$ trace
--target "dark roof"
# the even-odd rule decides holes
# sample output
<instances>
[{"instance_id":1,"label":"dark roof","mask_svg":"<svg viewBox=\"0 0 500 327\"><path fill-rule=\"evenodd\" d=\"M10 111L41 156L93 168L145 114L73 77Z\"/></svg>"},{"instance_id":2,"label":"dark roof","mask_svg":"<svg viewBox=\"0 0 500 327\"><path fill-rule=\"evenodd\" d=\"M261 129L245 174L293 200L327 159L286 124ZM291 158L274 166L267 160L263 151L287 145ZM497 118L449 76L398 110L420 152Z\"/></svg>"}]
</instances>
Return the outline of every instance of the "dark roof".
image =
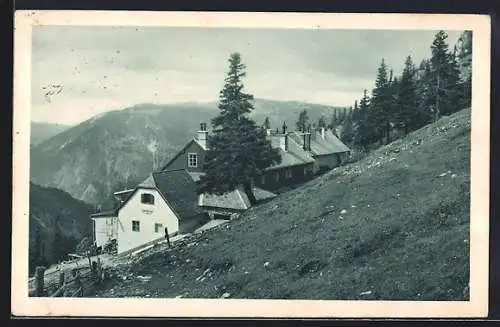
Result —
<instances>
[{"instance_id":1,"label":"dark roof","mask_svg":"<svg viewBox=\"0 0 500 327\"><path fill-rule=\"evenodd\" d=\"M113 210L111 211L107 211L91 214L90 217L93 218L111 217L113 217L117 216L117 210Z\"/></svg>"},{"instance_id":2,"label":"dark roof","mask_svg":"<svg viewBox=\"0 0 500 327\"><path fill-rule=\"evenodd\" d=\"M131 192L127 194L127 198L113 211L115 216L119 213L118 212L139 189L156 189L174 212L180 220L194 216L204 212L199 208L197 204L196 183L185 169L176 169L174 170L166 170L152 173ZM92 218L98 217L91 214ZM105 216L103 212L98 214Z\"/></svg>"},{"instance_id":3,"label":"dark roof","mask_svg":"<svg viewBox=\"0 0 500 327\"><path fill-rule=\"evenodd\" d=\"M249 200L246 194L240 187L230 192L220 195L204 193L198 196L198 205L204 207L213 207L225 209L244 210L248 209L251 205ZM274 193L255 187L254 188L254 195L257 201L263 201L277 196ZM189 172L188 175L192 178L194 182L197 182L204 173L195 173Z\"/></svg>"},{"instance_id":4,"label":"dark roof","mask_svg":"<svg viewBox=\"0 0 500 327\"><path fill-rule=\"evenodd\" d=\"M170 159L166 164L164 164L161 170L166 170L169 165L180 156L183 151L192 143L194 142L204 150L198 142L197 142L194 138L189 141L177 152L175 156Z\"/></svg>"},{"instance_id":5,"label":"dark roof","mask_svg":"<svg viewBox=\"0 0 500 327\"><path fill-rule=\"evenodd\" d=\"M178 215L180 219L191 217L203 213L203 211L198 207L197 202L196 183L185 169L178 169L174 170L169 170L152 173L155 185L155 186L165 199L174 212Z\"/></svg>"},{"instance_id":6,"label":"dark roof","mask_svg":"<svg viewBox=\"0 0 500 327\"><path fill-rule=\"evenodd\" d=\"M239 188L221 195L209 194L205 193L199 195L198 202L199 205L205 207L213 207L225 209L245 210L251 207L251 204L245 192L240 188ZM258 202L270 199L276 197L274 193L255 187L253 189L255 198Z\"/></svg>"},{"instance_id":7,"label":"dark roof","mask_svg":"<svg viewBox=\"0 0 500 327\"><path fill-rule=\"evenodd\" d=\"M270 170L308 164L314 162L313 157L307 152L290 136L291 134L287 134L288 140L288 151L285 151L279 147L276 143L271 142L274 148L278 149L279 153L281 157L281 162L265 169ZM286 136L281 134L279 135L271 135L270 138L281 137Z\"/></svg>"},{"instance_id":8,"label":"dark roof","mask_svg":"<svg viewBox=\"0 0 500 327\"><path fill-rule=\"evenodd\" d=\"M333 134L331 130L328 129L324 131L325 138L323 139L320 131L313 131L314 135L311 136L311 153L315 156L328 155L338 153L349 152L350 150L344 143ZM303 133L295 131L290 135L297 143L302 144L302 137Z\"/></svg>"}]
</instances>

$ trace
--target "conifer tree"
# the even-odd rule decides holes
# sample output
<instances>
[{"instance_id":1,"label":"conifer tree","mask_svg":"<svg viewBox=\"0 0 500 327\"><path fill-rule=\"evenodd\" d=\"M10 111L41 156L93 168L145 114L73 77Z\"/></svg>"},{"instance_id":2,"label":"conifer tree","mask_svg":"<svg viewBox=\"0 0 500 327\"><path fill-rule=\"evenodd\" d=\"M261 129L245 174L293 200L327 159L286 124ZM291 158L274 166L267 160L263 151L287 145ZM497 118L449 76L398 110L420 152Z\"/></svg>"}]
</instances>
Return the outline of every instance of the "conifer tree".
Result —
<instances>
[{"instance_id":1,"label":"conifer tree","mask_svg":"<svg viewBox=\"0 0 500 327\"><path fill-rule=\"evenodd\" d=\"M389 91L388 68L383 58L378 69L375 83L375 87L372 92L371 107L368 113L368 123L371 128L372 136L374 141L378 140L382 143L387 130L387 125L389 124L388 109L390 100Z\"/></svg>"},{"instance_id":2,"label":"conifer tree","mask_svg":"<svg viewBox=\"0 0 500 327\"><path fill-rule=\"evenodd\" d=\"M373 134L373 128L370 124L369 116L370 104L370 99L368 96L366 88L363 92L363 96L359 102L359 106L355 112L355 116L353 120L353 144L357 145L366 150L368 145L372 142Z\"/></svg>"},{"instance_id":3,"label":"conifer tree","mask_svg":"<svg viewBox=\"0 0 500 327\"><path fill-rule=\"evenodd\" d=\"M269 118L266 115L263 125L266 130L271 128L271 126Z\"/></svg>"},{"instance_id":4,"label":"conifer tree","mask_svg":"<svg viewBox=\"0 0 500 327\"><path fill-rule=\"evenodd\" d=\"M34 232L34 239L32 244L32 248L30 248L31 255L30 266L29 268L31 272L36 266L45 265L44 244L42 233L40 226L40 225L37 224Z\"/></svg>"},{"instance_id":5,"label":"conifer tree","mask_svg":"<svg viewBox=\"0 0 500 327\"><path fill-rule=\"evenodd\" d=\"M319 117L317 125L318 125L318 128L326 128L327 126L325 117L323 115Z\"/></svg>"},{"instance_id":6,"label":"conifer tree","mask_svg":"<svg viewBox=\"0 0 500 327\"><path fill-rule=\"evenodd\" d=\"M436 95L436 89L431 69L430 60L424 59L420 63L416 80L416 90L419 113L422 118L422 125L429 123L431 120L434 110Z\"/></svg>"},{"instance_id":7,"label":"conifer tree","mask_svg":"<svg viewBox=\"0 0 500 327\"><path fill-rule=\"evenodd\" d=\"M59 261L66 254L62 252L64 247L63 245L62 234L60 224L60 220L59 216L56 216L55 218L54 225L54 229L55 227L52 243L52 253L54 261Z\"/></svg>"},{"instance_id":8,"label":"conifer tree","mask_svg":"<svg viewBox=\"0 0 500 327\"><path fill-rule=\"evenodd\" d=\"M354 111L351 106L350 111L346 113L346 116L342 124L341 140L345 143L348 144L352 144L353 140L354 133L353 124L353 119Z\"/></svg>"},{"instance_id":9,"label":"conifer tree","mask_svg":"<svg viewBox=\"0 0 500 327\"><path fill-rule=\"evenodd\" d=\"M253 96L243 91L244 86L241 80L246 74L246 67L241 61L240 53L231 53L229 60L229 69L224 86L220 93L218 107L220 111L219 115L212 119L213 132L209 140L209 147L206 153L204 169L205 174L200 178L199 193L216 194L220 195L242 186L251 203L255 204L256 200L253 192L252 179L263 173L264 169L274 164L281 162L281 158L277 149L273 148L267 139L265 129L257 126L247 115L254 109L253 102Z\"/></svg>"},{"instance_id":10,"label":"conifer tree","mask_svg":"<svg viewBox=\"0 0 500 327\"><path fill-rule=\"evenodd\" d=\"M462 107L471 106L471 94L472 72L472 31L469 30L462 33L457 43L457 60L460 73L460 80L462 84L462 88L463 94L461 105Z\"/></svg>"},{"instance_id":11,"label":"conifer tree","mask_svg":"<svg viewBox=\"0 0 500 327\"><path fill-rule=\"evenodd\" d=\"M396 118L397 126L403 129L406 136L410 131L422 126L425 122L424 118L420 113L418 106L416 88L416 82L415 77L416 71L410 55L408 56L405 62L403 71L397 88L396 107L398 108Z\"/></svg>"},{"instance_id":12,"label":"conifer tree","mask_svg":"<svg viewBox=\"0 0 500 327\"><path fill-rule=\"evenodd\" d=\"M298 131L305 131L307 126L309 122L309 118L308 113L306 109L305 109L299 113L299 115L296 125Z\"/></svg>"},{"instance_id":13,"label":"conifer tree","mask_svg":"<svg viewBox=\"0 0 500 327\"><path fill-rule=\"evenodd\" d=\"M443 114L448 114L457 110L458 110L459 100L459 95L460 93L458 83L459 74L457 65L454 54L449 51L449 47L446 41L448 35L442 30L437 32L431 46L432 55L430 61L433 81L436 89L433 110L434 118L436 119Z\"/></svg>"}]
</instances>

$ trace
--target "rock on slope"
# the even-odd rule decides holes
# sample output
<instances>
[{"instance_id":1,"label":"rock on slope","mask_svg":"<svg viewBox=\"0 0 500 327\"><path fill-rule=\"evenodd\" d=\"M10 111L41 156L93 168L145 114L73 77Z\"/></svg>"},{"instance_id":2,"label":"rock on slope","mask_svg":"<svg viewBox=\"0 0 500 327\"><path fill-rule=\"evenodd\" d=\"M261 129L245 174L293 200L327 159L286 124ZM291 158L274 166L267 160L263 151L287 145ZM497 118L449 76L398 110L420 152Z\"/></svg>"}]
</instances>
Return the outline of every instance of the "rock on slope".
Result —
<instances>
[{"instance_id":1,"label":"rock on slope","mask_svg":"<svg viewBox=\"0 0 500 327\"><path fill-rule=\"evenodd\" d=\"M444 118L384 147L379 148L362 160L334 170L296 189L280 195L275 200L249 210L236 220L217 230L193 236L172 249L158 249L117 270L115 279L95 295L102 297L121 297L140 296L163 297L254 298L420 300L467 300L469 274L470 108ZM139 275L151 278L136 279Z\"/></svg>"}]
</instances>

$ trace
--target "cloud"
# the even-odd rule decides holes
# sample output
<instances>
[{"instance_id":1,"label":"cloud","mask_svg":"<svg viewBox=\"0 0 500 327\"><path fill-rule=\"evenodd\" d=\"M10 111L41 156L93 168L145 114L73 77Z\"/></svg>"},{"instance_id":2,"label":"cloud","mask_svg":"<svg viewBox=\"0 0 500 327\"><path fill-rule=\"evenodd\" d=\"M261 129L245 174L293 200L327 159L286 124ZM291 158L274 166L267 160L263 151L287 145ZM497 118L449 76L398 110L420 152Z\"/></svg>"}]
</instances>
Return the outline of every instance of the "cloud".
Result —
<instances>
[{"instance_id":1,"label":"cloud","mask_svg":"<svg viewBox=\"0 0 500 327\"><path fill-rule=\"evenodd\" d=\"M404 60L410 53L416 63L430 55L430 47L435 31L314 30L198 28L52 26L35 28L33 35L32 92L32 120L65 123L77 123L97 113L143 102L161 103L203 101L214 101L217 97L227 71L229 53L240 52L247 69L247 76L244 81L248 91L257 97L281 100L298 100L337 105L350 105L361 96L363 89L371 90L380 59L384 58L397 75L402 69ZM43 89L55 84L64 86L62 92L48 100ZM453 45L460 32L452 32L448 43Z\"/></svg>"}]
</instances>

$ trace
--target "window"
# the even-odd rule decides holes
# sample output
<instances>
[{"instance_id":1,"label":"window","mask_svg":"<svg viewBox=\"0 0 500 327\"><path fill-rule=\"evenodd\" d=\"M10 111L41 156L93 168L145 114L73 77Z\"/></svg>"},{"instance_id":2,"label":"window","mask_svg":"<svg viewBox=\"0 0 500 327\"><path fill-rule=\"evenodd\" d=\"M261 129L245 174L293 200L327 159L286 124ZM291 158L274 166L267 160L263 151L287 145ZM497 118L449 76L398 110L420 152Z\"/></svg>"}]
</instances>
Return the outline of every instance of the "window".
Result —
<instances>
[{"instance_id":1,"label":"window","mask_svg":"<svg viewBox=\"0 0 500 327\"><path fill-rule=\"evenodd\" d=\"M196 153L188 153L188 167L197 167L198 165L198 157Z\"/></svg>"},{"instance_id":2,"label":"window","mask_svg":"<svg viewBox=\"0 0 500 327\"><path fill-rule=\"evenodd\" d=\"M304 176L307 176L308 172L308 169L306 168L304 168Z\"/></svg>"},{"instance_id":3,"label":"window","mask_svg":"<svg viewBox=\"0 0 500 327\"><path fill-rule=\"evenodd\" d=\"M132 231L139 232L140 230L140 222L138 221L132 221Z\"/></svg>"},{"instance_id":4,"label":"window","mask_svg":"<svg viewBox=\"0 0 500 327\"><path fill-rule=\"evenodd\" d=\"M155 233L159 233L162 232L163 226L163 224L157 223L155 223L154 227Z\"/></svg>"},{"instance_id":5,"label":"window","mask_svg":"<svg viewBox=\"0 0 500 327\"><path fill-rule=\"evenodd\" d=\"M265 185L266 180L265 176L261 176L260 183L261 181L261 185Z\"/></svg>"},{"instance_id":6,"label":"window","mask_svg":"<svg viewBox=\"0 0 500 327\"><path fill-rule=\"evenodd\" d=\"M290 169L286 170L285 174L285 178L291 178L292 176L292 171L293 170Z\"/></svg>"},{"instance_id":7,"label":"window","mask_svg":"<svg viewBox=\"0 0 500 327\"><path fill-rule=\"evenodd\" d=\"M154 204L154 196L152 194L148 193L145 193L141 194L141 203L150 204Z\"/></svg>"},{"instance_id":8,"label":"window","mask_svg":"<svg viewBox=\"0 0 500 327\"><path fill-rule=\"evenodd\" d=\"M279 182L280 176L279 177L279 172L277 172L276 175L276 182Z\"/></svg>"}]
</instances>

